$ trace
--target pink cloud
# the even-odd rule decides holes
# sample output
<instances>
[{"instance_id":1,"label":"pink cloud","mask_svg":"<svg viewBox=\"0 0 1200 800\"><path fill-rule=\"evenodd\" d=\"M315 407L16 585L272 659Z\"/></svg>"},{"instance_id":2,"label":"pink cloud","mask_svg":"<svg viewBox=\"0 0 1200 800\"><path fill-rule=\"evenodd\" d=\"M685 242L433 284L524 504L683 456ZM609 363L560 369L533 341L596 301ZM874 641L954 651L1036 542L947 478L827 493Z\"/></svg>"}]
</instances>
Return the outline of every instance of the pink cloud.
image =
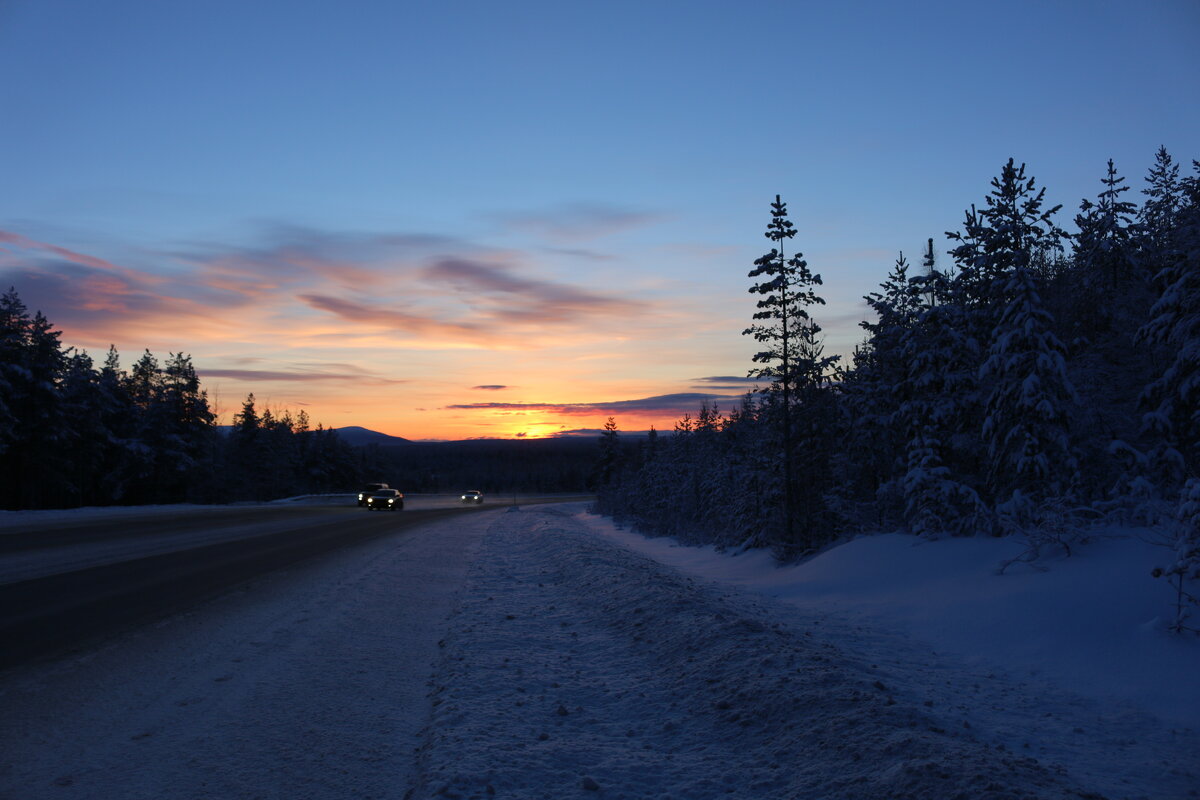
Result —
<instances>
[{"instance_id":1,"label":"pink cloud","mask_svg":"<svg viewBox=\"0 0 1200 800\"><path fill-rule=\"evenodd\" d=\"M347 321L361 325L370 325L416 334L442 336L473 341L481 341L489 338L487 332L476 325L441 321L430 316L356 302L321 294L303 294L299 297L312 308L325 311Z\"/></svg>"},{"instance_id":2,"label":"pink cloud","mask_svg":"<svg viewBox=\"0 0 1200 800\"><path fill-rule=\"evenodd\" d=\"M0 283L15 285L28 306L41 310L78 340L125 339L161 341L164 332L193 341L269 336L357 338L380 330L399 331L438 347L451 343L504 347L543 344L547 333L558 343L573 335L596 336L606 323L623 324L633 318L650 318L651 305L642 300L593 290L586 287L520 274L521 253L491 251L488 257L513 263L480 260L483 249L447 236L334 234L297 228L276 227L268 232L273 240L262 246L195 245L171 252L135 253L135 259L154 258L153 266L135 268L7 231L0 231ZM330 315L315 324L310 309Z\"/></svg>"}]
</instances>

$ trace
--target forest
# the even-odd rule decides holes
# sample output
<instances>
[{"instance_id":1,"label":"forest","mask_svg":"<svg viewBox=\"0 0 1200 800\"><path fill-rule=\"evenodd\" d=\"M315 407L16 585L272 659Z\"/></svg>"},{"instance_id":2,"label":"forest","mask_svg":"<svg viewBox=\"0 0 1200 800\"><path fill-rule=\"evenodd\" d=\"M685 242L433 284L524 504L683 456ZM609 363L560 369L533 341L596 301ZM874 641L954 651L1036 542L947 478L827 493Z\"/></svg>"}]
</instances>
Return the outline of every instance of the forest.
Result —
<instances>
[{"instance_id":1,"label":"forest","mask_svg":"<svg viewBox=\"0 0 1200 800\"><path fill-rule=\"evenodd\" d=\"M372 468L368 455L339 441L335 430L311 426L305 413L259 411L251 394L227 431L221 430L189 355L172 352L163 364L148 350L126 371L113 347L99 368L85 351L62 347L58 332L40 311L31 315L14 288L0 296L0 509L58 508L97 505L264 500L302 493L354 488Z\"/></svg>"},{"instance_id":2,"label":"forest","mask_svg":"<svg viewBox=\"0 0 1200 800\"><path fill-rule=\"evenodd\" d=\"M0 297L0 508L8 510L188 502L213 503L269 500L310 493L352 492L368 481L383 481L409 492L460 492L473 487L489 493L512 491L584 491L595 459L592 440L413 442L397 445L350 445L334 429L312 424L306 413L262 408L251 393L227 426L220 426L189 355L172 352L163 364L148 350L126 371L113 347L99 368L85 351L63 347L60 334L41 312L31 314L13 288Z\"/></svg>"},{"instance_id":3,"label":"forest","mask_svg":"<svg viewBox=\"0 0 1200 800\"><path fill-rule=\"evenodd\" d=\"M763 382L730 410L707 404L677 422L672 432L633 443L623 441L612 418L601 441L598 509L645 532L726 547L771 547L784 558L803 557L857 531L904 530L920 536L1019 535L1027 540L1030 561L1049 550L1067 551L1097 525L1116 522L1159 525L1171 539L1161 570L1184 601L1200 576L1200 162L1185 176L1167 150L1160 147L1137 201L1111 160L1099 177L1097 196L1081 201L1070 234L1024 165L1007 161L980 206L970 205L958 230L947 232L949 264L942 266L930 238L919 267L900 254L880 287L864 297L875 318L861 323L865 337L846 364L823 350L819 315L821 278L790 243L797 231L777 196L766 232L773 248L754 263L749 291L762 298L745 333L761 344L750 374Z\"/></svg>"}]
</instances>

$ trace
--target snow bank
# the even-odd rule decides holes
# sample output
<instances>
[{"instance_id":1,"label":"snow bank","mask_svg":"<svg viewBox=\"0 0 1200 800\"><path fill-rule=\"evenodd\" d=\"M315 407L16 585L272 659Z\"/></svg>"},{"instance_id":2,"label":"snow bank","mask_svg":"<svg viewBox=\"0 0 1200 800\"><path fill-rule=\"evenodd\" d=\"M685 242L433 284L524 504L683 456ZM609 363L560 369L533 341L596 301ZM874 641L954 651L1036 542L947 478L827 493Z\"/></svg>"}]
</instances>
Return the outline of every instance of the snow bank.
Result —
<instances>
[{"instance_id":1,"label":"snow bank","mask_svg":"<svg viewBox=\"0 0 1200 800\"><path fill-rule=\"evenodd\" d=\"M621 542L667 555L688 568L759 587L770 577L776 590L789 584L760 556L727 557L630 538L589 517L552 508L499 515L488 532L445 640L432 698L435 707L420 758L422 781L413 797L606 797L611 798L824 797L1053 798L1080 797L1185 797L1197 776L1184 761L1197 739L1177 739L1154 718L1099 709L1071 695L1046 695L986 669L975 670L896 635L824 613L807 614L721 583L702 580L621 547ZM832 595L837 582L813 589Z\"/></svg>"},{"instance_id":2,"label":"snow bank","mask_svg":"<svg viewBox=\"0 0 1200 800\"><path fill-rule=\"evenodd\" d=\"M616 527L610 520L581 512L579 518L591 529L634 550L698 576L727 583L803 607L904 632L972 663L1045 679L1098 700L1124 700L1174 723L1200 728L1200 638L1173 635L1164 630L1172 598L1167 585L1149 574L1167 553L1148 542L1145 530L1112 530L1079 547L1072 556L1045 560L1037 570L1017 564L998 575L999 566L1022 551L1020 543L1012 539L974 538L929 541L900 534L861 537L830 550L803 564L779 567L766 552L747 552L736 556L707 547L686 547L669 538L650 539Z\"/></svg>"}]
</instances>

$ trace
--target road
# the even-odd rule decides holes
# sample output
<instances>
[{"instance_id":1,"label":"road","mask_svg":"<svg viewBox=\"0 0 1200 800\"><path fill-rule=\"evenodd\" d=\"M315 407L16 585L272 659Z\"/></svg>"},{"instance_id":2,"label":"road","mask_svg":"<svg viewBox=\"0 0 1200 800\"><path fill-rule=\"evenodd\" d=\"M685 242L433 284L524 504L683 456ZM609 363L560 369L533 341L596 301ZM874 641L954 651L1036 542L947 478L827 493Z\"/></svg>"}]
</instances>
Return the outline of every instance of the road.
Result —
<instances>
[{"instance_id":1,"label":"road","mask_svg":"<svg viewBox=\"0 0 1200 800\"><path fill-rule=\"evenodd\" d=\"M115 627L140 622L180 608L260 573L340 547L362 542L440 517L482 511L496 505L463 506L454 495L419 495L409 497L404 512L370 512L357 506L350 496L313 498L307 502L242 506L159 507L50 512L12 513L0 517L0 639L6 643L0 655L0 667L89 641ZM527 495L511 498L530 505L560 498Z\"/></svg>"},{"instance_id":2,"label":"road","mask_svg":"<svg viewBox=\"0 0 1200 800\"><path fill-rule=\"evenodd\" d=\"M443 625L484 529L501 511L485 508L478 513L381 514L349 509L309 509L323 525L301 527L368 534L356 544L276 568L145 625L121 629L73 654L21 664L0 673L0 798L327 797L400 797L412 781L414 747L428 712L427 683ZM233 525L294 525L294 510L254 511L210 514Z\"/></svg>"}]
</instances>

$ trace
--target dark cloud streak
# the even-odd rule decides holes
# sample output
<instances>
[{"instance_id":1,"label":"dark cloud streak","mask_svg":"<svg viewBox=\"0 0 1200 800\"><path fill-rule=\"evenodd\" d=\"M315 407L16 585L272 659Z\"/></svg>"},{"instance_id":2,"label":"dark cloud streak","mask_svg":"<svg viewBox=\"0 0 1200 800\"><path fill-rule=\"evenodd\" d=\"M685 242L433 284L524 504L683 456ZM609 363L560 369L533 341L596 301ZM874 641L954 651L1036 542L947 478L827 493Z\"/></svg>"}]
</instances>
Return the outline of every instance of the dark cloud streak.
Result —
<instances>
[{"instance_id":1,"label":"dark cloud streak","mask_svg":"<svg viewBox=\"0 0 1200 800\"><path fill-rule=\"evenodd\" d=\"M569 242L593 239L652 224L665 219L664 215L600 204L574 203L546 211L518 214L500 214L495 217L512 228L536 234L555 241Z\"/></svg>"},{"instance_id":2,"label":"dark cloud streak","mask_svg":"<svg viewBox=\"0 0 1200 800\"><path fill-rule=\"evenodd\" d=\"M354 384L383 385L410 383L410 381L403 379L392 379L368 375L356 371L339 373L333 372L315 372L303 371L291 372L264 370L220 369L200 369L201 377L227 378L251 382L306 382L323 381L342 382Z\"/></svg>"},{"instance_id":3,"label":"dark cloud streak","mask_svg":"<svg viewBox=\"0 0 1200 800\"><path fill-rule=\"evenodd\" d=\"M699 393L678 393L631 400L585 403L514 403L486 402L449 405L446 409L520 411L534 410L549 411L565 415L587 415L600 414L617 415L623 413L637 414L670 413L680 414L696 412L703 402L734 404L741 403L741 396L720 395Z\"/></svg>"}]
</instances>

